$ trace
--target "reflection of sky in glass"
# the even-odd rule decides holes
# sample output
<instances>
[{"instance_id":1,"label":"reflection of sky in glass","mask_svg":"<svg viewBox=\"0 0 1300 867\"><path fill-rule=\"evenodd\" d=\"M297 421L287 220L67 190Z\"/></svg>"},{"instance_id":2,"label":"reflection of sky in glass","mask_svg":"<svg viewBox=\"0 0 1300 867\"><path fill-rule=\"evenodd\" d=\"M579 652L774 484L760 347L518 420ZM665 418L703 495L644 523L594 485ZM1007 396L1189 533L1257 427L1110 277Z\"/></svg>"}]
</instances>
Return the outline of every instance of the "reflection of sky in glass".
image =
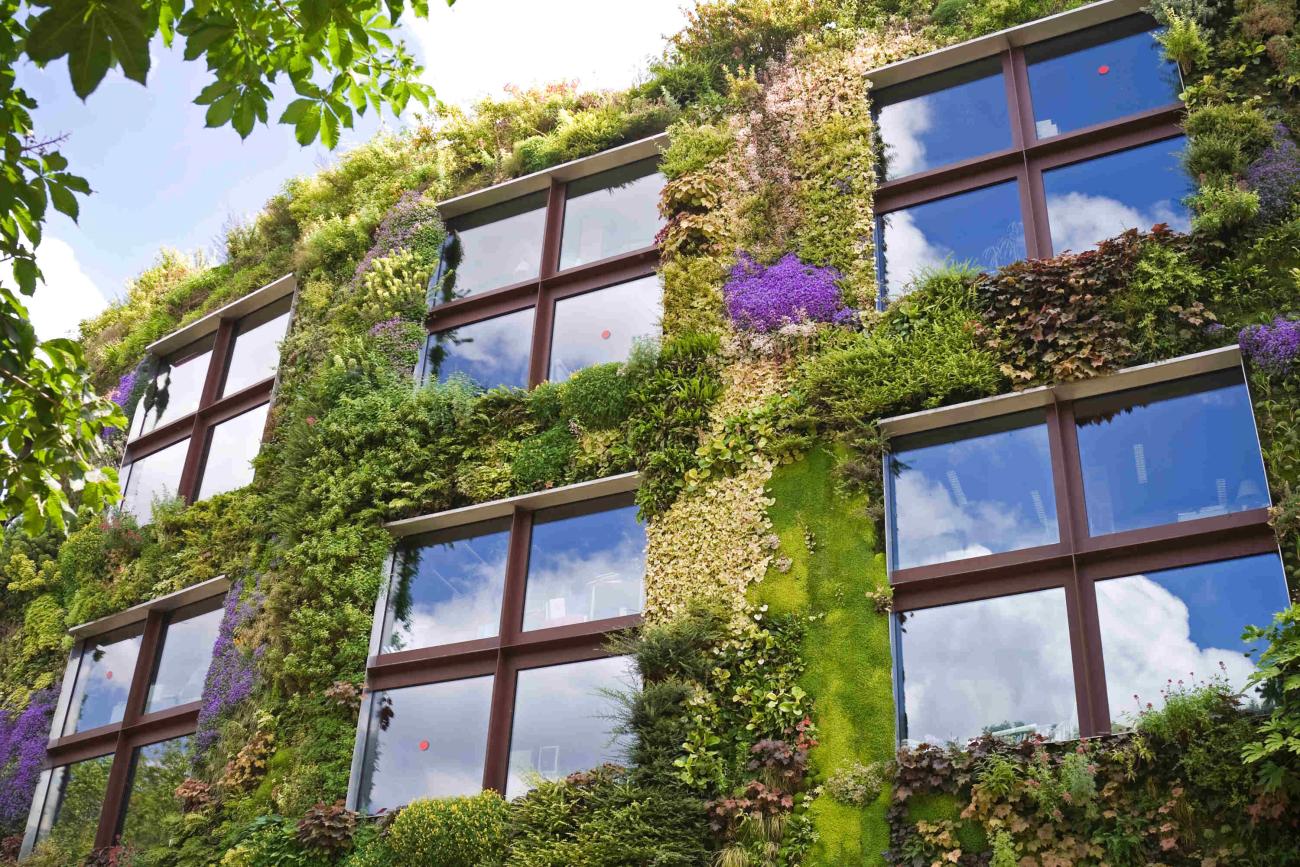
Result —
<instances>
[{"instance_id":1,"label":"reflection of sky in glass","mask_svg":"<svg viewBox=\"0 0 1300 867\"><path fill-rule=\"evenodd\" d=\"M486 676L379 692L374 696L375 708L368 730L364 765L360 789L359 811L373 813L389 810L422 798L451 797L478 793L482 786L493 676Z\"/></svg>"},{"instance_id":2,"label":"reflection of sky in glass","mask_svg":"<svg viewBox=\"0 0 1300 867\"><path fill-rule=\"evenodd\" d=\"M151 522L154 501L172 500L178 495L179 483L189 442L188 438L134 461L122 471L126 476L121 508L134 516L142 526Z\"/></svg>"},{"instance_id":3,"label":"reflection of sky in glass","mask_svg":"<svg viewBox=\"0 0 1300 867\"><path fill-rule=\"evenodd\" d=\"M383 644L382 653L490 637L498 635L509 538L509 522L504 521L477 525L466 529L461 537L453 540L419 544L406 554L408 565L399 574Z\"/></svg>"},{"instance_id":4,"label":"reflection of sky in glass","mask_svg":"<svg viewBox=\"0 0 1300 867\"><path fill-rule=\"evenodd\" d=\"M912 96L908 84L881 93L882 101L877 120L880 136L886 148L886 179L890 180L1010 147L1012 142L1006 92L998 59L979 62L924 80L925 86L941 88Z\"/></svg>"},{"instance_id":5,"label":"reflection of sky in glass","mask_svg":"<svg viewBox=\"0 0 1300 867\"><path fill-rule=\"evenodd\" d=\"M564 269L651 246L662 222L658 212L659 197L666 179L655 171L653 158L572 182L568 184L559 268Z\"/></svg>"},{"instance_id":6,"label":"reflection of sky in glass","mask_svg":"<svg viewBox=\"0 0 1300 867\"><path fill-rule=\"evenodd\" d=\"M461 260L456 272L454 290L457 298L514 284L537 277L540 267L545 217L546 191L534 194L451 221L450 226L460 238Z\"/></svg>"},{"instance_id":7,"label":"reflection of sky in glass","mask_svg":"<svg viewBox=\"0 0 1300 867\"><path fill-rule=\"evenodd\" d=\"M1268 492L1248 392L1236 370L1221 374L1079 401L1074 406L1090 531L1096 535L1220 515L1269 505Z\"/></svg>"},{"instance_id":8,"label":"reflection of sky in glass","mask_svg":"<svg viewBox=\"0 0 1300 867\"><path fill-rule=\"evenodd\" d=\"M1055 543L1059 540L1048 439L1041 411L956 427L949 431L899 439L890 457L892 509L890 519L893 568L899 569Z\"/></svg>"},{"instance_id":9,"label":"reflection of sky in glass","mask_svg":"<svg viewBox=\"0 0 1300 867\"><path fill-rule=\"evenodd\" d=\"M545 513L540 514L532 532L523 628L527 630L584 622L639 613L642 607L645 541L645 527L636 520L636 506L629 505L616 509L545 522Z\"/></svg>"},{"instance_id":10,"label":"reflection of sky in glass","mask_svg":"<svg viewBox=\"0 0 1300 867\"><path fill-rule=\"evenodd\" d=\"M612 734L617 704L601 690L625 690L636 684L636 675L627 657L606 658L521 671L518 676L510 752L507 797L511 799L523 794L534 785L537 778L556 780L576 771L589 769L620 758L627 745Z\"/></svg>"},{"instance_id":11,"label":"reflection of sky in glass","mask_svg":"<svg viewBox=\"0 0 1300 867\"><path fill-rule=\"evenodd\" d=\"M94 639L88 641L82 653L64 730L66 735L117 722L122 719L141 643L141 637L138 633L109 643L96 643Z\"/></svg>"},{"instance_id":12,"label":"reflection of sky in glass","mask_svg":"<svg viewBox=\"0 0 1300 867\"><path fill-rule=\"evenodd\" d=\"M1148 230L1157 223L1165 223L1177 231L1189 231L1190 223L1187 210L1181 200L1192 192L1189 179L1181 167L1180 156L1186 141L1182 136L1046 171L1043 176L1054 253L1083 251L1130 228Z\"/></svg>"},{"instance_id":13,"label":"reflection of sky in glass","mask_svg":"<svg viewBox=\"0 0 1300 867\"><path fill-rule=\"evenodd\" d=\"M1016 182L1011 181L891 212L881 217L883 245L881 282L887 297L897 297L906 292L912 280L921 273L950 264L969 263L982 270L992 270L1025 257L1025 243Z\"/></svg>"},{"instance_id":14,"label":"reflection of sky in glass","mask_svg":"<svg viewBox=\"0 0 1300 867\"><path fill-rule=\"evenodd\" d=\"M1176 65L1163 59L1162 50L1149 29L1095 45L1117 31L1115 27L1102 27L1030 46L1025 51L1038 138L1044 138L1147 110L1177 103L1181 86Z\"/></svg>"},{"instance_id":15,"label":"reflection of sky in glass","mask_svg":"<svg viewBox=\"0 0 1300 867\"><path fill-rule=\"evenodd\" d=\"M555 307L549 379L553 381L562 381L581 369L601 363L622 361L627 358L636 339L657 338L662 310L662 294L658 275L650 276L557 301Z\"/></svg>"},{"instance_id":16,"label":"reflection of sky in glass","mask_svg":"<svg viewBox=\"0 0 1300 867\"><path fill-rule=\"evenodd\" d=\"M253 314L240 323L240 330L235 337L222 395L229 395L275 375L279 361L279 343L283 339L289 325L289 312L287 311L269 321L259 322L263 317Z\"/></svg>"},{"instance_id":17,"label":"reflection of sky in glass","mask_svg":"<svg viewBox=\"0 0 1300 867\"><path fill-rule=\"evenodd\" d=\"M162 424L179 418L197 409L212 354L210 347L171 366L164 366L155 377L156 396L153 408L146 412L143 398L138 405L134 414L137 420L134 432L137 436L155 429ZM181 352L193 352L193 348Z\"/></svg>"},{"instance_id":18,"label":"reflection of sky in glass","mask_svg":"<svg viewBox=\"0 0 1300 867\"><path fill-rule=\"evenodd\" d=\"M254 479L253 460L258 454L270 404L264 404L212 428L210 445L203 472L198 496L199 500L249 485Z\"/></svg>"},{"instance_id":19,"label":"reflection of sky in glass","mask_svg":"<svg viewBox=\"0 0 1300 867\"><path fill-rule=\"evenodd\" d=\"M454 377L464 377L485 390L500 386L527 387L534 317L533 307L480 322L434 333L428 339L426 346L426 376L443 383Z\"/></svg>"},{"instance_id":20,"label":"reflection of sky in glass","mask_svg":"<svg viewBox=\"0 0 1300 867\"><path fill-rule=\"evenodd\" d=\"M181 814L181 803L174 793L187 777L191 760L189 737L182 737L137 748L132 760L131 779L127 795L121 839L123 844L139 848L145 848L168 845L170 836L169 819Z\"/></svg>"},{"instance_id":21,"label":"reflection of sky in glass","mask_svg":"<svg viewBox=\"0 0 1300 867\"><path fill-rule=\"evenodd\" d=\"M1036 733L1052 739L1066 739L1078 735L1072 662L1064 590L1052 589L916 611L901 615L900 640L905 716L903 739L909 744L963 742L988 730L1014 739Z\"/></svg>"},{"instance_id":22,"label":"reflection of sky in glass","mask_svg":"<svg viewBox=\"0 0 1300 867\"><path fill-rule=\"evenodd\" d=\"M170 623L164 634L161 654L155 675L149 690L145 709L146 713L198 700L201 695L223 611L218 609Z\"/></svg>"},{"instance_id":23,"label":"reflection of sky in glass","mask_svg":"<svg viewBox=\"0 0 1300 867\"><path fill-rule=\"evenodd\" d=\"M1242 690L1255 667L1246 650L1259 650L1263 642L1247 644L1240 638L1246 625L1266 626L1287 603L1285 580L1278 555L1272 553L1095 582L1110 712L1113 721L1131 720L1146 704L1163 705L1162 693L1172 680L1190 686L1217 676L1226 677L1233 689Z\"/></svg>"},{"instance_id":24,"label":"reflection of sky in glass","mask_svg":"<svg viewBox=\"0 0 1300 867\"><path fill-rule=\"evenodd\" d=\"M70 863L79 863L92 849L106 792L113 754L104 756L57 768L43 807L37 834L37 841L49 838L74 859Z\"/></svg>"}]
</instances>

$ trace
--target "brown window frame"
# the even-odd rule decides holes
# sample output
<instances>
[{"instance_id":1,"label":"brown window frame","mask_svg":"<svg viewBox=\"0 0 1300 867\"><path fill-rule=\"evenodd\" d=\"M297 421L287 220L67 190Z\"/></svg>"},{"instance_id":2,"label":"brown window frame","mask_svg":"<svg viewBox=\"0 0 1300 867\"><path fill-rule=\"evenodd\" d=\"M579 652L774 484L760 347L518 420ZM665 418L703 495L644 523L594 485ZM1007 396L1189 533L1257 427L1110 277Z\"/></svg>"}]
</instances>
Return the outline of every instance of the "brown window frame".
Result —
<instances>
[{"instance_id":1,"label":"brown window frame","mask_svg":"<svg viewBox=\"0 0 1300 867\"><path fill-rule=\"evenodd\" d=\"M426 317L426 346L422 347L416 373L418 383L427 380L427 338L435 333L466 326L525 309L534 309L527 387L532 388L549 379L555 306L557 301L656 274L659 262L659 247L657 243L603 259L560 270L559 263L569 180L580 180L578 176L563 180L552 176L548 187L538 277L433 305ZM597 173L612 170L649 158L642 156L612 165L602 165ZM444 218L449 222L478 210L472 208ZM443 272L441 263L431 280L431 286L436 285ZM530 194L521 190L520 197Z\"/></svg>"},{"instance_id":2,"label":"brown window frame","mask_svg":"<svg viewBox=\"0 0 1300 867\"><path fill-rule=\"evenodd\" d=\"M492 693L488 724L482 789L506 793L518 672L525 670L616 657L606 646L612 634L641 626L642 614L637 614L525 631L523 623L533 516L550 509L604 502L612 509L633 504L639 475L629 473L602 479L388 525L397 537L387 565L385 584L377 601L347 802L349 808L358 809L368 733L377 692L493 675ZM498 632L496 636L389 653L379 653L393 581L404 547L411 538L433 530L469 526L506 517L511 523Z\"/></svg>"},{"instance_id":3,"label":"brown window frame","mask_svg":"<svg viewBox=\"0 0 1300 867\"><path fill-rule=\"evenodd\" d=\"M229 420L273 402L279 370L270 376L224 397L221 393L235 351L237 331L241 321L270 306L284 303L288 299L289 330L292 324L297 289L291 274L257 291L270 290L288 280L288 292L271 297L262 304L248 305L253 293L216 312L217 321L213 330L196 335L177 351L160 355L161 361L184 360L187 347L216 333L197 408L146 433L128 439L120 466L124 469L177 443L189 439L176 494L187 503L194 503L198 498L208 457L213 429ZM185 333L184 329L163 340L170 341ZM123 492L130 479L123 479ZM265 426L260 441L265 442ZM129 421L134 429L135 416ZM137 405L136 415L143 409Z\"/></svg>"},{"instance_id":4,"label":"brown window frame","mask_svg":"<svg viewBox=\"0 0 1300 867\"><path fill-rule=\"evenodd\" d=\"M1038 42L1006 48L998 52L1012 133L1011 147L888 181L881 180L874 195L877 238L883 237L883 217L899 210L1008 181L1016 182L1025 234L1026 259L1049 258L1053 253L1043 174L1049 170L1185 135L1180 122L1185 107L1181 101L1041 139L1037 135L1025 50ZM1090 25L1071 32L1119 26L1136 15ZM938 75L974 60L968 57L952 66L913 79ZM884 265L883 247L878 246L877 265L878 282ZM906 82L899 81L881 88L880 95L887 95L889 88ZM881 291L878 304L882 309L889 300ZM1155 29L1156 21L1142 13Z\"/></svg>"},{"instance_id":5,"label":"brown window frame","mask_svg":"<svg viewBox=\"0 0 1300 867\"><path fill-rule=\"evenodd\" d=\"M218 610L231 585L225 577L218 577L115 615L72 629L76 639L63 678L63 691L52 720L42 777L34 797L23 845L23 857L34 847L37 828L53 783L52 774L58 768L109 755L113 758L94 842L95 849L115 845L129 800L132 766L138 748L196 733L201 699L145 714L149 688L160 660L164 634L175 613L193 606L211 606ZM61 733L72 710L70 702L85 645L102 636L143 623L144 627L122 720L65 736Z\"/></svg>"},{"instance_id":6,"label":"brown window frame","mask_svg":"<svg viewBox=\"0 0 1300 867\"><path fill-rule=\"evenodd\" d=\"M1237 369L1249 389L1238 347L1234 346L1117 373L1105 378L1057 386L884 421L882 425L890 439L923 430L939 430L982 418L994 418L1033 408L1045 410L1059 537L1055 544L889 571L894 610L901 613L1046 589L1064 589L1081 738L1110 733L1111 726L1095 588L1096 581L1280 551L1265 508L1095 536L1090 536L1073 406L1078 399ZM904 710L896 649L896 704L900 720ZM988 410L972 416L970 408Z\"/></svg>"}]
</instances>

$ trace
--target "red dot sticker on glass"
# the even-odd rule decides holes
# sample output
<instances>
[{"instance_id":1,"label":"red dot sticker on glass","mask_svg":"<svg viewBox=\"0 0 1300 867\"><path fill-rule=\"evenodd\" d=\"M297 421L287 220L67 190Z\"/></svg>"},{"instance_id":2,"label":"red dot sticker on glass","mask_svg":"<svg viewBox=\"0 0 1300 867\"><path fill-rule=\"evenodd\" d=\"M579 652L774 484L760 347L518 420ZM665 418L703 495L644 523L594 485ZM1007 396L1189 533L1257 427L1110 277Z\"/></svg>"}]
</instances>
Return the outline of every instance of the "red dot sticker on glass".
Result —
<instances>
[{"instance_id":1,"label":"red dot sticker on glass","mask_svg":"<svg viewBox=\"0 0 1300 867\"><path fill-rule=\"evenodd\" d=\"M113 677L113 672L110 670L105 672L105 678L110 681Z\"/></svg>"},{"instance_id":2,"label":"red dot sticker on glass","mask_svg":"<svg viewBox=\"0 0 1300 867\"><path fill-rule=\"evenodd\" d=\"M427 751L430 745L428 740L421 740L418 745L419 751Z\"/></svg>"},{"instance_id":3,"label":"red dot sticker on glass","mask_svg":"<svg viewBox=\"0 0 1300 867\"><path fill-rule=\"evenodd\" d=\"M1109 65L1100 65L1097 71L1099 75L1105 75L1109 73L1110 69Z\"/></svg>"},{"instance_id":4,"label":"red dot sticker on glass","mask_svg":"<svg viewBox=\"0 0 1300 867\"><path fill-rule=\"evenodd\" d=\"M608 329L604 329L601 333L601 339L608 340L612 336L612 332Z\"/></svg>"}]
</instances>

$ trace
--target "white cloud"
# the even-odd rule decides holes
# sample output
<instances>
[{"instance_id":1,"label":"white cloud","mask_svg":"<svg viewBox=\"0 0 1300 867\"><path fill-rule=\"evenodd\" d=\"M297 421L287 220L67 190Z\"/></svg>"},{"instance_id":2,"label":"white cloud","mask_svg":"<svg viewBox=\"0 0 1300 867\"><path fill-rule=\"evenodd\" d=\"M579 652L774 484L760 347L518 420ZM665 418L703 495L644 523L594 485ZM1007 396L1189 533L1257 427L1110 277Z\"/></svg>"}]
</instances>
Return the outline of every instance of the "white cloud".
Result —
<instances>
[{"instance_id":1,"label":"white cloud","mask_svg":"<svg viewBox=\"0 0 1300 867\"><path fill-rule=\"evenodd\" d=\"M884 240L887 253L886 294L890 297L896 297L904 292L907 285L917 274L942 267L953 255L952 249L930 240L916 224L914 215L908 211L898 211L887 215L884 219Z\"/></svg>"},{"instance_id":2,"label":"white cloud","mask_svg":"<svg viewBox=\"0 0 1300 867\"><path fill-rule=\"evenodd\" d=\"M885 106L879 112L878 123L880 138L886 143L888 172L890 178L902 177L927 168L926 147L921 137L933 127L932 94Z\"/></svg>"},{"instance_id":3,"label":"white cloud","mask_svg":"<svg viewBox=\"0 0 1300 867\"><path fill-rule=\"evenodd\" d=\"M1048 197L1048 206L1054 252L1061 253L1067 250L1081 252L1090 249L1101 240L1113 237L1130 228L1146 230L1158 223L1166 223L1174 230L1185 232L1191 227L1187 215L1175 207L1176 203L1171 200L1158 200L1143 211L1109 197L1070 191L1064 195Z\"/></svg>"},{"instance_id":4,"label":"white cloud","mask_svg":"<svg viewBox=\"0 0 1300 867\"><path fill-rule=\"evenodd\" d=\"M37 262L44 276L44 284L39 284L33 297L22 296L39 339L45 340L60 337L77 337L79 322L96 315L108 306L108 301L83 269L72 247L65 241L46 235L36 252ZM0 274L0 282L14 288L11 273Z\"/></svg>"}]
</instances>

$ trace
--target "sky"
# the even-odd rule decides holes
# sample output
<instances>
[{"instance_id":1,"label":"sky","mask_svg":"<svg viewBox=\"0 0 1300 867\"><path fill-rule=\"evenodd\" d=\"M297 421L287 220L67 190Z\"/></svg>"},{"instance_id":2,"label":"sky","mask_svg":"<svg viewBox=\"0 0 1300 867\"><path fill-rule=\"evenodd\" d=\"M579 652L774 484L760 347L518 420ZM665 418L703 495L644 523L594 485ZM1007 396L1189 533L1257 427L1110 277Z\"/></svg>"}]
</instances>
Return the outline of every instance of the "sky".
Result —
<instances>
[{"instance_id":1,"label":"sky","mask_svg":"<svg viewBox=\"0 0 1300 867\"><path fill-rule=\"evenodd\" d=\"M155 42L148 88L128 81L114 70L84 104L72 93L64 60L40 70L30 64L19 69L19 83L40 103L34 119L41 136L68 135L61 148L73 171L87 178L95 194L82 201L79 222L53 213L37 256L48 281L28 303L40 337L75 336L77 325L123 295L127 281L149 266L164 246L217 258L226 225L248 219L292 177L313 173L333 159L322 147L298 147L289 126L259 127L243 142L231 128L205 129L204 108L191 102L209 79L201 62L183 63L178 45L169 50ZM444 102L465 106L510 84L525 86L575 78L585 88L622 88L636 81L650 59L661 53L666 37L684 26L686 0L644 0L628 4L599 0L461 0L449 8L434 0L428 20L404 20L403 32L409 48L426 67L425 78ZM400 120L368 114L343 136L340 151L365 141L381 129L413 120L413 109ZM289 97L270 109L274 121Z\"/></svg>"}]
</instances>

